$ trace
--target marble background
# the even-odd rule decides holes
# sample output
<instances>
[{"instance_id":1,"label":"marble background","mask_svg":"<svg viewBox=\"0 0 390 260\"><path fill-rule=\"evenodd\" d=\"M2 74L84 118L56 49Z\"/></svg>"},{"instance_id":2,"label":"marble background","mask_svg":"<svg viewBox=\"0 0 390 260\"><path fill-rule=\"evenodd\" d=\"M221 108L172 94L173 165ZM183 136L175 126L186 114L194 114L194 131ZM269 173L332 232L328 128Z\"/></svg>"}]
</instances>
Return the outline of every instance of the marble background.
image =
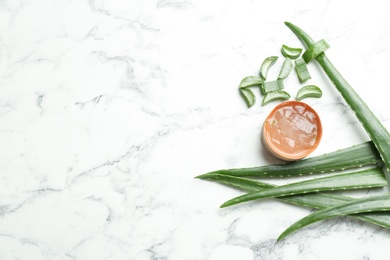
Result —
<instances>
[{"instance_id":1,"label":"marble background","mask_svg":"<svg viewBox=\"0 0 390 260\"><path fill-rule=\"evenodd\" d=\"M277 162L268 155L260 141L260 130L264 119L277 102L263 107L258 103L249 110L237 92L237 86L244 76L257 74L262 61L268 56L279 55L281 44L302 47L301 43L283 23L289 21L301 27L317 40L326 39L332 47L327 53L329 58L366 102L386 127L390 127L390 112L387 92L390 54L390 12L384 0L360 1L312 1L306 0L276 1L131 0L0 0L0 259L134 259L138 260L229 259L251 260L270 259L354 259L369 260L388 259L390 231L348 218L333 219L312 225L277 243L275 238L290 225L311 211L271 200L222 209L218 205L242 192L193 178L197 175L217 169L255 166ZM320 86L324 93L322 99L305 99L321 115L324 127L323 140L313 156L366 141L368 137L340 96L315 62L310 64L311 83ZM289 76L285 89L293 95L301 86L296 78Z\"/></svg>"}]
</instances>

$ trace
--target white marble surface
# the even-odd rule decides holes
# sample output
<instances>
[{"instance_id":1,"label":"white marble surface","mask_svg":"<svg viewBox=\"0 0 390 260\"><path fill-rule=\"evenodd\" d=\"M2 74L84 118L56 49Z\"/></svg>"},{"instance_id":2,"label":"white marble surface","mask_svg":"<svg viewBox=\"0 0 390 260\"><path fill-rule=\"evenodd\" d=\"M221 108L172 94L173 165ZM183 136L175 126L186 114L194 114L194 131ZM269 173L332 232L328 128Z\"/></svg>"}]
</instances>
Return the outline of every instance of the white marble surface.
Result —
<instances>
[{"instance_id":1,"label":"white marble surface","mask_svg":"<svg viewBox=\"0 0 390 260\"><path fill-rule=\"evenodd\" d=\"M275 103L262 107L258 104L249 110L237 92L237 85L244 76L256 74L263 59L272 55L280 55L281 44L302 47L301 43L283 23L289 21L303 28L317 40L326 39L332 47L327 53L330 59L386 126L390 127L390 113L387 93L390 55L390 13L384 0L362 1L276 1L136 0L1 0L0 8L0 259L130 259L143 260L224 259L256 260L271 259L388 259L390 231L347 218L341 218L314 224L276 244L276 238L289 225L308 214L309 210L269 200L220 210L219 205L241 192L214 183L193 179L196 175L223 168L256 166L275 162L264 150L259 137L262 122ZM313 63L308 65L312 76L310 82L321 87L324 93L323 98L306 100L322 117L324 128L323 139L314 156L368 140L367 135L318 66ZM291 76L286 83L286 88L293 96L301 85Z\"/></svg>"}]
</instances>

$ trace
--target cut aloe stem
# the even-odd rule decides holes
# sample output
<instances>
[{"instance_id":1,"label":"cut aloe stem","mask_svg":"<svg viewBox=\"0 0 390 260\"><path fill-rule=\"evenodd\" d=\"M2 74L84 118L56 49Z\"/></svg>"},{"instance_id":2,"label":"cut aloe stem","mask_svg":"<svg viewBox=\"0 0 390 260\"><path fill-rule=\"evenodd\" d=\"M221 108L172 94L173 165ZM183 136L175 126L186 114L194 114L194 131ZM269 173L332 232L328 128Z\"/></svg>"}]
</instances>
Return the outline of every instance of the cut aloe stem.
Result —
<instances>
[{"instance_id":1,"label":"cut aloe stem","mask_svg":"<svg viewBox=\"0 0 390 260\"><path fill-rule=\"evenodd\" d=\"M278 240L282 239L293 232L303 227L319 221L335 217L343 216L353 214L365 213L370 212L377 212L378 215L381 212L386 212L390 211L390 194L386 193L388 194L371 196L357 199L342 204L327 208L319 210L303 218L292 225L288 228L279 236ZM390 225L382 225L387 228L390 228Z\"/></svg>"},{"instance_id":2,"label":"cut aloe stem","mask_svg":"<svg viewBox=\"0 0 390 260\"><path fill-rule=\"evenodd\" d=\"M239 90L241 95L244 99L246 103L249 108L253 106L256 102L256 98L252 91L248 88L251 87L259 87L264 83L263 79L257 76L248 76L244 78L243 78L239 85Z\"/></svg>"},{"instance_id":3,"label":"cut aloe stem","mask_svg":"<svg viewBox=\"0 0 390 260\"><path fill-rule=\"evenodd\" d=\"M355 198L334 194L322 193L310 193L302 195L295 195L276 198L282 201L301 206L317 209L323 209L339 205L346 202L354 201ZM210 174L205 180L217 182L231 187L249 192L254 192L268 189L278 187L278 186L262 182L247 179L239 177L217 174ZM383 227L390 227L390 214L377 213L371 212L373 213L365 213L349 215L349 216Z\"/></svg>"},{"instance_id":4,"label":"cut aloe stem","mask_svg":"<svg viewBox=\"0 0 390 260\"><path fill-rule=\"evenodd\" d=\"M314 59L319 55L330 48L329 44L323 39L309 46L308 47L308 48L304 53L302 56L303 60L307 63Z\"/></svg>"},{"instance_id":5,"label":"cut aloe stem","mask_svg":"<svg viewBox=\"0 0 390 260\"><path fill-rule=\"evenodd\" d=\"M312 78L308 70L306 63L302 58L295 60L295 69L297 73L298 77L300 81L300 82L304 82Z\"/></svg>"},{"instance_id":6,"label":"cut aloe stem","mask_svg":"<svg viewBox=\"0 0 390 260\"><path fill-rule=\"evenodd\" d=\"M261 78L257 76L248 76L244 78L243 78L239 85L239 88L245 88L255 86L261 86L264 82L265 81Z\"/></svg>"},{"instance_id":7,"label":"cut aloe stem","mask_svg":"<svg viewBox=\"0 0 390 260\"><path fill-rule=\"evenodd\" d=\"M276 90L278 91L273 91L266 94L263 99L262 101L262 105L264 106L271 102L278 100L287 100L291 97L290 96L286 91L280 90Z\"/></svg>"},{"instance_id":8,"label":"cut aloe stem","mask_svg":"<svg viewBox=\"0 0 390 260\"><path fill-rule=\"evenodd\" d=\"M250 89L244 88L239 89L239 90L246 103L249 108L253 106L255 104L256 98L252 91Z\"/></svg>"},{"instance_id":9,"label":"cut aloe stem","mask_svg":"<svg viewBox=\"0 0 390 260\"><path fill-rule=\"evenodd\" d=\"M278 79L285 79L291 72L293 67L293 63L291 59L289 58L285 58L285 59L282 66L281 70L278 76Z\"/></svg>"},{"instance_id":10,"label":"cut aloe stem","mask_svg":"<svg viewBox=\"0 0 390 260\"><path fill-rule=\"evenodd\" d=\"M275 64L278 58L278 56L271 56L267 58L266 58L261 65L260 70L260 77L265 80L266 80L269 69Z\"/></svg>"},{"instance_id":11,"label":"cut aloe stem","mask_svg":"<svg viewBox=\"0 0 390 260\"><path fill-rule=\"evenodd\" d=\"M329 153L292 162L273 165L266 165L257 167L241 168L218 170L198 176L198 178L203 178L215 173L234 176L249 177L273 178L276 177L289 177L306 175L322 173L342 170L372 165L379 165L382 163L379 155L375 147L371 141L356 145Z\"/></svg>"},{"instance_id":12,"label":"cut aloe stem","mask_svg":"<svg viewBox=\"0 0 390 260\"><path fill-rule=\"evenodd\" d=\"M283 90L284 88L284 84L282 80L278 79L278 80L271 81L267 81L262 84L261 87L261 92L263 95L267 95L266 94L274 91Z\"/></svg>"},{"instance_id":13,"label":"cut aloe stem","mask_svg":"<svg viewBox=\"0 0 390 260\"><path fill-rule=\"evenodd\" d=\"M284 57L291 59L298 59L302 52L302 48L293 48L286 45L282 45L281 52Z\"/></svg>"},{"instance_id":14,"label":"cut aloe stem","mask_svg":"<svg viewBox=\"0 0 390 260\"><path fill-rule=\"evenodd\" d=\"M297 92L296 99L296 100L300 101L306 98L318 98L322 97L322 92L320 88L314 85L308 85L303 87Z\"/></svg>"},{"instance_id":15,"label":"cut aloe stem","mask_svg":"<svg viewBox=\"0 0 390 260\"><path fill-rule=\"evenodd\" d=\"M267 198L279 197L300 194L304 194L312 192L329 191L353 189L358 189L379 187L383 187L387 185L387 182L381 169L377 167L369 169L353 172L345 173L312 179L288 184L262 191L253 192L246 194L240 196L227 201L221 205L221 208L230 206L249 201Z\"/></svg>"},{"instance_id":16,"label":"cut aloe stem","mask_svg":"<svg viewBox=\"0 0 390 260\"><path fill-rule=\"evenodd\" d=\"M375 145L385 165L388 172L390 171L390 135L386 128L381 123L372 111L368 107L366 104L356 92L342 76L326 56L324 51L315 58L336 88L340 93L346 102L355 113L356 116L366 131L368 135ZM307 48L316 43L310 36L298 27L288 22L286 22L287 27L290 28L303 43Z\"/></svg>"}]
</instances>

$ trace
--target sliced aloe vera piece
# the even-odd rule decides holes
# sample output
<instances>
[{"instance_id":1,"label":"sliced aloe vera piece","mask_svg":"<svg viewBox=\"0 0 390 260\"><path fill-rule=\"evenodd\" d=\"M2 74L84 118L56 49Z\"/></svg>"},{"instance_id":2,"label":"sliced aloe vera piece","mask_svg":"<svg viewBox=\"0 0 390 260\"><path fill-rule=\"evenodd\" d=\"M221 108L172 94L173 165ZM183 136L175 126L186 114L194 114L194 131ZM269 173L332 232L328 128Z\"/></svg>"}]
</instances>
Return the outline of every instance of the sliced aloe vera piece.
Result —
<instances>
[{"instance_id":1,"label":"sliced aloe vera piece","mask_svg":"<svg viewBox=\"0 0 390 260\"><path fill-rule=\"evenodd\" d=\"M300 82L304 82L311 78L311 76L309 72L305 61L301 58L296 60L295 61L295 68L300 81Z\"/></svg>"},{"instance_id":2,"label":"sliced aloe vera piece","mask_svg":"<svg viewBox=\"0 0 390 260\"><path fill-rule=\"evenodd\" d=\"M268 94L268 93L284 89L284 84L282 80L278 79L279 80L272 81L268 81L264 82L261 86L261 93L264 95Z\"/></svg>"},{"instance_id":3,"label":"sliced aloe vera piece","mask_svg":"<svg viewBox=\"0 0 390 260\"><path fill-rule=\"evenodd\" d=\"M240 90L240 93L244 99L248 107L252 107L255 103L256 99L255 96L251 90L246 88L242 88L238 90Z\"/></svg>"},{"instance_id":4,"label":"sliced aloe vera piece","mask_svg":"<svg viewBox=\"0 0 390 260\"><path fill-rule=\"evenodd\" d=\"M308 85L303 87L297 92L296 99L298 101L302 100L306 98L318 98L322 97L322 92L320 88L314 85Z\"/></svg>"},{"instance_id":5,"label":"sliced aloe vera piece","mask_svg":"<svg viewBox=\"0 0 390 260\"><path fill-rule=\"evenodd\" d=\"M221 205L221 208L230 206L249 201L267 198L276 197L287 196L299 194L304 194L312 192L327 191L368 188L379 187L383 187L387 185L387 181L381 168L378 167L355 172L334 175L302 181L284 185L267 190L249 193L232 199L227 201Z\"/></svg>"},{"instance_id":6,"label":"sliced aloe vera piece","mask_svg":"<svg viewBox=\"0 0 390 260\"><path fill-rule=\"evenodd\" d=\"M257 76L248 76L244 78L243 78L241 82L240 83L239 88L245 88L255 86L261 86L264 82L265 81L261 78Z\"/></svg>"},{"instance_id":7,"label":"sliced aloe vera piece","mask_svg":"<svg viewBox=\"0 0 390 260\"><path fill-rule=\"evenodd\" d=\"M264 97L262 101L262 104L263 106L266 105L271 102L278 100L287 100L291 97L290 96L287 92L282 90L277 90L279 91L274 91L267 93Z\"/></svg>"},{"instance_id":8,"label":"sliced aloe vera piece","mask_svg":"<svg viewBox=\"0 0 390 260\"><path fill-rule=\"evenodd\" d=\"M390 194L388 193L382 195L378 195L361 198L357 199L335 206L319 210L307 216L296 222L288 228L279 236L278 240L282 239L293 232L303 227L319 221L335 217L343 216L353 214L372 212L372 213L377 212L377 213L386 212L390 211ZM390 228L390 225L382 225L387 228Z\"/></svg>"},{"instance_id":9,"label":"sliced aloe vera piece","mask_svg":"<svg viewBox=\"0 0 390 260\"><path fill-rule=\"evenodd\" d=\"M267 58L266 58L261 65L260 70L260 77L266 80L269 69L275 64L278 58L278 56L271 56Z\"/></svg>"},{"instance_id":10,"label":"sliced aloe vera piece","mask_svg":"<svg viewBox=\"0 0 390 260\"><path fill-rule=\"evenodd\" d=\"M278 79L283 79L285 78L291 73L293 66L292 60L290 58L286 58L283 63L281 70L278 76Z\"/></svg>"},{"instance_id":11,"label":"sliced aloe vera piece","mask_svg":"<svg viewBox=\"0 0 390 260\"><path fill-rule=\"evenodd\" d=\"M302 48L293 48L286 45L282 45L281 52L284 57L291 59L298 59L302 52Z\"/></svg>"},{"instance_id":12,"label":"sliced aloe vera piece","mask_svg":"<svg viewBox=\"0 0 390 260\"><path fill-rule=\"evenodd\" d=\"M317 56L330 48L329 44L326 42L327 41L323 39L309 46L302 56L303 60L307 63L316 58Z\"/></svg>"},{"instance_id":13,"label":"sliced aloe vera piece","mask_svg":"<svg viewBox=\"0 0 390 260\"><path fill-rule=\"evenodd\" d=\"M346 202L354 201L356 199L342 195L323 193L308 193L308 194L279 197L276 199L296 205L319 209L323 209L339 205ZM216 174L209 174L205 180L214 181L231 187L250 192L253 192L278 187L275 185L239 177L224 175L216 173ZM384 214L384 212L370 212L368 213L354 214L349 216L377 225L384 227L390 227L390 214Z\"/></svg>"}]
</instances>

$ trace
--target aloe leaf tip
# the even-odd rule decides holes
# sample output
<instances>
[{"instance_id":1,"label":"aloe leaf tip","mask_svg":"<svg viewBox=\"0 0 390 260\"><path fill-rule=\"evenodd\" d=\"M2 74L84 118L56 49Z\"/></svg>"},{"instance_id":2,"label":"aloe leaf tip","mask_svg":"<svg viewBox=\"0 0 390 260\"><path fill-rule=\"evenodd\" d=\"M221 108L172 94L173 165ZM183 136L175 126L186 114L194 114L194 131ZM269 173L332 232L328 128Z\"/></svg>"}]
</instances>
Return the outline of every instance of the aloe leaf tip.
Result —
<instances>
[{"instance_id":1,"label":"aloe leaf tip","mask_svg":"<svg viewBox=\"0 0 390 260\"><path fill-rule=\"evenodd\" d=\"M279 242L284 239L284 238L290 234L290 232L286 233L288 232L283 232L282 235L281 233L277 239L277 242Z\"/></svg>"},{"instance_id":2,"label":"aloe leaf tip","mask_svg":"<svg viewBox=\"0 0 390 260\"><path fill-rule=\"evenodd\" d=\"M218 171L214 171L210 172L202 174L199 175L194 177L196 179L208 179L212 178L216 176L217 173L218 175Z\"/></svg>"},{"instance_id":3,"label":"aloe leaf tip","mask_svg":"<svg viewBox=\"0 0 390 260\"><path fill-rule=\"evenodd\" d=\"M222 204L221 203L220 208L225 208L230 206L230 203L226 203L226 202Z\"/></svg>"}]
</instances>

